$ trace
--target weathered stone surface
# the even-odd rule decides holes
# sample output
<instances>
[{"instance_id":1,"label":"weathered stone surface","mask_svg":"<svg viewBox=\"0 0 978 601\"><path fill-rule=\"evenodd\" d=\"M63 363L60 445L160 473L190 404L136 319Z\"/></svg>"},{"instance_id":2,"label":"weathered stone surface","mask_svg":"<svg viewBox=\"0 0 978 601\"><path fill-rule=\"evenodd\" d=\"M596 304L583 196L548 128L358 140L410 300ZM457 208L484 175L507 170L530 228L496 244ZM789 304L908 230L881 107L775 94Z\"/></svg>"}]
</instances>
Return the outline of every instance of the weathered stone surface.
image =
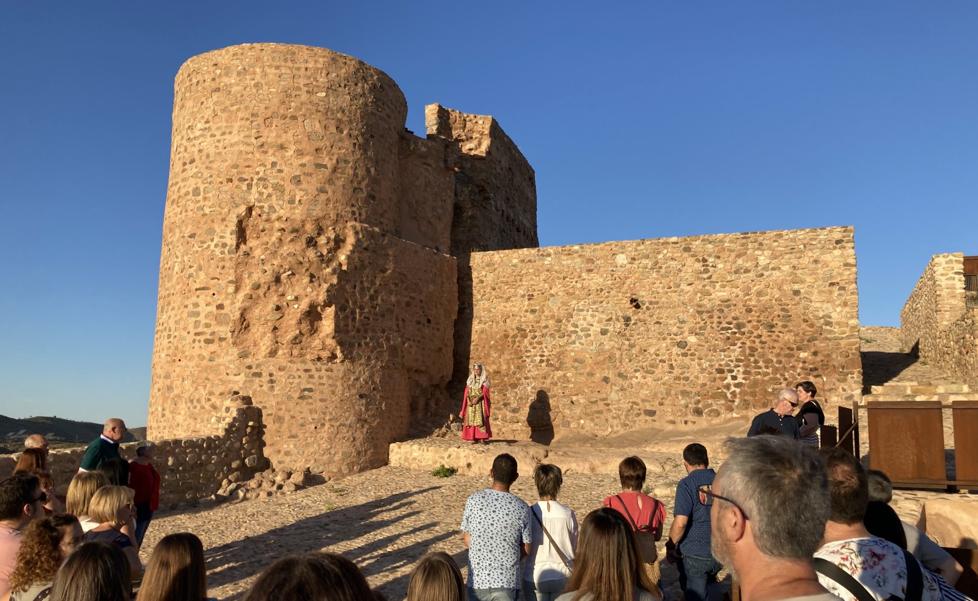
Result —
<instances>
[{"instance_id":1,"label":"weathered stone surface","mask_svg":"<svg viewBox=\"0 0 978 601\"><path fill-rule=\"evenodd\" d=\"M978 386L978 306L968 303L964 274L964 253L948 253L933 256L901 311L901 329L904 352L916 350L921 360L936 366L970 386Z\"/></svg>"},{"instance_id":2,"label":"weathered stone surface","mask_svg":"<svg viewBox=\"0 0 978 601\"><path fill-rule=\"evenodd\" d=\"M241 462L243 453L253 458L252 467L264 467L263 443L261 435L262 413L259 408L243 403L237 397L226 403L231 410L220 424L221 436L156 441L154 464L161 475L161 503L163 507L191 504L214 495L223 485L225 479L231 480L233 476L243 480L251 477L255 470L247 468L232 471L231 464ZM51 472L59 494L65 494L72 477L77 473L84 447L65 450L52 450L49 455ZM16 455L0 456L0 479L9 476L16 462ZM124 457L131 458L135 456L135 442L122 445ZM239 443L249 430L256 432L250 443L243 445ZM208 448L220 448L225 450L216 456L205 452ZM237 454L231 452L236 443L239 450Z\"/></svg>"},{"instance_id":3,"label":"weathered stone surface","mask_svg":"<svg viewBox=\"0 0 978 601\"><path fill-rule=\"evenodd\" d=\"M978 514L975 503L950 499L932 499L924 502L920 515L918 526L940 545L950 547L964 547L978 550Z\"/></svg>"},{"instance_id":4,"label":"weathered stone surface","mask_svg":"<svg viewBox=\"0 0 978 601\"><path fill-rule=\"evenodd\" d=\"M825 402L849 404L861 396L861 379L855 259L852 228L815 229L677 238L480 253L470 255L473 314L470 361L486 362L494 383L493 431L498 438L544 438L573 430L603 435L654 425L707 423L732 414L748 415L769 404L777 389L804 379L815 381Z\"/></svg>"}]
</instances>

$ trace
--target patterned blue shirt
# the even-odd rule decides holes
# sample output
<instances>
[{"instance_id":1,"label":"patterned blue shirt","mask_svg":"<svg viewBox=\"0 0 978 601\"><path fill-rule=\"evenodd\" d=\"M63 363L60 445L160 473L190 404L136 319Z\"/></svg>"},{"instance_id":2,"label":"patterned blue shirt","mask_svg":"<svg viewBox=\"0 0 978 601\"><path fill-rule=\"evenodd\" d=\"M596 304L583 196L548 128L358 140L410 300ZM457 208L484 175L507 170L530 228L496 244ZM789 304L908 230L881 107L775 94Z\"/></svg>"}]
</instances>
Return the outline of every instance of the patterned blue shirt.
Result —
<instances>
[{"instance_id":1,"label":"patterned blue shirt","mask_svg":"<svg viewBox=\"0 0 978 601\"><path fill-rule=\"evenodd\" d=\"M700 486L712 484L716 474L713 469L698 469L692 471L678 483L675 500L674 516L688 516L685 534L679 544L679 549L684 555L707 558L712 557L711 550L711 526L710 507L701 503L698 491Z\"/></svg>"},{"instance_id":2,"label":"patterned blue shirt","mask_svg":"<svg viewBox=\"0 0 978 601\"><path fill-rule=\"evenodd\" d=\"M470 535L470 546L468 555L469 577L469 587L477 590L498 588L519 589L521 546L532 542L529 508L523 500L513 494L485 488L472 494L466 502L460 529Z\"/></svg>"}]
</instances>

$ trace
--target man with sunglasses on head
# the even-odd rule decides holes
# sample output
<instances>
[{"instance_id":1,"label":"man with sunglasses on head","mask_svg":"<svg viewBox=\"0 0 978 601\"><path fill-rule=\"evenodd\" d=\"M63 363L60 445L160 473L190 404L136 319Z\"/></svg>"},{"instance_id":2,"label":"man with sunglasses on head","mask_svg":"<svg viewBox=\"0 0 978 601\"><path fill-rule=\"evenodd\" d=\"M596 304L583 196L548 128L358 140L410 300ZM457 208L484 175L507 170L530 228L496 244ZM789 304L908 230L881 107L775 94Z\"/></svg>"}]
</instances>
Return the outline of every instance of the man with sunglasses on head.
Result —
<instances>
[{"instance_id":1,"label":"man with sunglasses on head","mask_svg":"<svg viewBox=\"0 0 978 601\"><path fill-rule=\"evenodd\" d=\"M773 434L785 436L797 440L800 436L799 425L792 415L799 404L797 392L793 389L784 388L779 391L778 397L771 409L755 416L747 433L748 437L766 434Z\"/></svg>"},{"instance_id":2,"label":"man with sunglasses on head","mask_svg":"<svg viewBox=\"0 0 978 601\"><path fill-rule=\"evenodd\" d=\"M820 544L830 512L830 496L825 466L815 450L782 436L763 436L731 439L727 442L727 459L720 467L712 485L700 487L701 496L711 505L711 544L713 556L734 573L744 601L839 601L820 584L812 563L812 556Z\"/></svg>"},{"instance_id":3,"label":"man with sunglasses on head","mask_svg":"<svg viewBox=\"0 0 978 601\"><path fill-rule=\"evenodd\" d=\"M16 558L20 545L22 530L33 520L44 516L43 504L47 501L46 494L42 491L39 480L34 474L18 473L0 482L0 598L5 598L10 591L9 577L16 565Z\"/></svg>"}]
</instances>

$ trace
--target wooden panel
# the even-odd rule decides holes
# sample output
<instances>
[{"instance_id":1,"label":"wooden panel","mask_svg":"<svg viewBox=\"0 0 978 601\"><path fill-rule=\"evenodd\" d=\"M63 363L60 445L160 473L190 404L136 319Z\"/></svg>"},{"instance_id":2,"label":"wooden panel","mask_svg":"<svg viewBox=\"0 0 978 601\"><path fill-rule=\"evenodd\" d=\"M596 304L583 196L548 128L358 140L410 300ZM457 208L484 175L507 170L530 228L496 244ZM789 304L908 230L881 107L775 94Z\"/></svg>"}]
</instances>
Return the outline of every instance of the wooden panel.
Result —
<instances>
[{"instance_id":1,"label":"wooden panel","mask_svg":"<svg viewBox=\"0 0 978 601\"><path fill-rule=\"evenodd\" d=\"M820 428L820 433L819 438L820 444L820 448L834 448L838 442L838 429L834 426L826 424Z\"/></svg>"},{"instance_id":2,"label":"wooden panel","mask_svg":"<svg viewBox=\"0 0 978 601\"><path fill-rule=\"evenodd\" d=\"M837 436L841 437L838 442L838 447L846 450L858 457L857 450L854 443L855 438L854 436L853 421L855 413L852 409L840 406L838 409L838 431Z\"/></svg>"},{"instance_id":3,"label":"wooden panel","mask_svg":"<svg viewBox=\"0 0 978 601\"><path fill-rule=\"evenodd\" d=\"M978 485L978 401L953 401L952 408L955 454L956 480L965 482L972 481Z\"/></svg>"},{"instance_id":4,"label":"wooden panel","mask_svg":"<svg viewBox=\"0 0 978 601\"><path fill-rule=\"evenodd\" d=\"M941 402L937 401L906 401L892 402L873 401L866 403L868 418L870 455L871 467L885 472L896 485L913 483L914 486L927 486L931 481L935 487L944 487L947 479L945 461Z\"/></svg>"},{"instance_id":5,"label":"wooden panel","mask_svg":"<svg viewBox=\"0 0 978 601\"><path fill-rule=\"evenodd\" d=\"M970 256L964 258L964 275L978 275L978 256Z\"/></svg>"}]
</instances>

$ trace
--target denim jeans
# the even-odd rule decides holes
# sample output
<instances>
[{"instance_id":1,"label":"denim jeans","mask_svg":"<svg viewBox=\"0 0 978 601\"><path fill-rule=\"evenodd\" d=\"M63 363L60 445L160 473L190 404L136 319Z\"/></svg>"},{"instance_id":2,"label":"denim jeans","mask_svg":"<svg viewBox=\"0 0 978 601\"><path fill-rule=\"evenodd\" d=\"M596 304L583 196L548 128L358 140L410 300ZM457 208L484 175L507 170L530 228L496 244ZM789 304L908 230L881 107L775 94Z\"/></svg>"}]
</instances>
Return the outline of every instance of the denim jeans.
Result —
<instances>
[{"instance_id":1,"label":"denim jeans","mask_svg":"<svg viewBox=\"0 0 978 601\"><path fill-rule=\"evenodd\" d=\"M141 503L136 506L135 535L137 542L137 544L141 546L146 532L151 521L154 513L150 508L150 503Z\"/></svg>"},{"instance_id":2,"label":"denim jeans","mask_svg":"<svg viewBox=\"0 0 978 601\"><path fill-rule=\"evenodd\" d=\"M567 582L566 578L551 579L536 583L524 579L522 593L524 601L554 601L565 589Z\"/></svg>"},{"instance_id":3,"label":"denim jeans","mask_svg":"<svg viewBox=\"0 0 978 601\"><path fill-rule=\"evenodd\" d=\"M709 585L716 582L717 574L722 567L714 558L684 555L681 561L677 563L680 585L684 593L685 601L707 601L707 594Z\"/></svg>"},{"instance_id":4,"label":"denim jeans","mask_svg":"<svg viewBox=\"0 0 978 601\"><path fill-rule=\"evenodd\" d=\"M518 593L517 589L498 588L486 589L474 589L468 588L469 601L518 601Z\"/></svg>"}]
</instances>

